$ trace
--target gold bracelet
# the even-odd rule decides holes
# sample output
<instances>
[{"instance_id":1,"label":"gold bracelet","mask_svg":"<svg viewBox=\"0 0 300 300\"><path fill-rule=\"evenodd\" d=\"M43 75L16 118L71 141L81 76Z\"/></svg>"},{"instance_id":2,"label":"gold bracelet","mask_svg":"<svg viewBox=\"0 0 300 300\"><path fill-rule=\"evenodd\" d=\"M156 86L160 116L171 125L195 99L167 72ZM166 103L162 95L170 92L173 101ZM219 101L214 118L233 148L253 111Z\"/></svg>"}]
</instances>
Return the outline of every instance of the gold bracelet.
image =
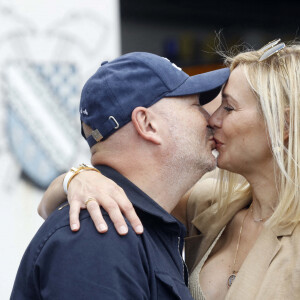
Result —
<instances>
[{"instance_id":1,"label":"gold bracelet","mask_svg":"<svg viewBox=\"0 0 300 300\"><path fill-rule=\"evenodd\" d=\"M74 178L76 176L81 172L86 170L87 171L95 171L101 174L101 172L97 169L92 166L89 166L85 164L80 164L78 168L72 167L69 171L65 177L63 184L64 190L67 195L67 193L68 189L71 182ZM67 183L66 181L67 179ZM73 174L70 174L71 173Z\"/></svg>"}]
</instances>

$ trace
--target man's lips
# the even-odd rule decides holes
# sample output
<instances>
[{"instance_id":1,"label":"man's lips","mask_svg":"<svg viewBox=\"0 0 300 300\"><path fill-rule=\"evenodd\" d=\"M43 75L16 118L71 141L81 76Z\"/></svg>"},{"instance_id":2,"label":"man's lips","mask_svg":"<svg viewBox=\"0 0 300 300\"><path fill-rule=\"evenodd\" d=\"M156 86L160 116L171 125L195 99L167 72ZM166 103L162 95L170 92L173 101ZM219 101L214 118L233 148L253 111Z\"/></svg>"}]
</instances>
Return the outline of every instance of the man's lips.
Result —
<instances>
[{"instance_id":1,"label":"man's lips","mask_svg":"<svg viewBox=\"0 0 300 300\"><path fill-rule=\"evenodd\" d=\"M208 141L212 142L212 149L215 149L216 145L215 140L213 136L211 136Z\"/></svg>"}]
</instances>

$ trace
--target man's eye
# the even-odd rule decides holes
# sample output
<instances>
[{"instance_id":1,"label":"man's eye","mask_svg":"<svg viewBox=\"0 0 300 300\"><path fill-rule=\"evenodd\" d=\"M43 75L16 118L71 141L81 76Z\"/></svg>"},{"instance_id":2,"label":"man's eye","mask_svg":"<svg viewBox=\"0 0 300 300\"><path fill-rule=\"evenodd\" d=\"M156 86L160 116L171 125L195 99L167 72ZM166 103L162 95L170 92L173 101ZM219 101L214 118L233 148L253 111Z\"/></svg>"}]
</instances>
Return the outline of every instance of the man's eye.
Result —
<instances>
[{"instance_id":1,"label":"man's eye","mask_svg":"<svg viewBox=\"0 0 300 300\"><path fill-rule=\"evenodd\" d=\"M227 111L229 112L235 109L233 109L233 108L228 106L224 106L223 108Z\"/></svg>"}]
</instances>

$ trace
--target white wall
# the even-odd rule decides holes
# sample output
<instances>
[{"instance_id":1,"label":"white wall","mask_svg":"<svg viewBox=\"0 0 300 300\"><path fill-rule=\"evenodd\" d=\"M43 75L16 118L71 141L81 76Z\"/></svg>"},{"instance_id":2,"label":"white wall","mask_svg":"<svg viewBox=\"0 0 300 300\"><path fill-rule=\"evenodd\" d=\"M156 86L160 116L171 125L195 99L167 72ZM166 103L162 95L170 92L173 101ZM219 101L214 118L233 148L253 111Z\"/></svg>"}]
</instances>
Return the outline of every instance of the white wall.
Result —
<instances>
[{"instance_id":1,"label":"white wall","mask_svg":"<svg viewBox=\"0 0 300 300\"><path fill-rule=\"evenodd\" d=\"M42 222L36 211L43 192L37 185L44 186L56 175L83 161L89 162L89 148L80 136L80 129L78 107L81 88L86 79L95 71L102 61L117 57L120 53L120 17L118 0L45 0L41 1L31 0L0 0L0 167L0 190L1 214L0 235L1 239L0 252L0 299L8 299L21 258L28 244Z\"/></svg>"}]
</instances>

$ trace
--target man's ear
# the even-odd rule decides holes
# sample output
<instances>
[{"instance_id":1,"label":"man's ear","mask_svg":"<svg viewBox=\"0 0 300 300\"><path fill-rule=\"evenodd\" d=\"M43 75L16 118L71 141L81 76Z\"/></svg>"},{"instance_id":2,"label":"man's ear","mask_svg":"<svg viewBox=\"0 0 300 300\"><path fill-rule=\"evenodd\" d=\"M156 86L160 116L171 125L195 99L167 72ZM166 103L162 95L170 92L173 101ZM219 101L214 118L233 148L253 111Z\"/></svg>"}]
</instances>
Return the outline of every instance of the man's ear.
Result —
<instances>
[{"instance_id":1,"label":"man's ear","mask_svg":"<svg viewBox=\"0 0 300 300\"><path fill-rule=\"evenodd\" d=\"M155 144L160 145L162 141L161 137L159 134L159 126L157 116L155 113L144 107L136 107L133 111L131 116L132 122L137 132L142 138Z\"/></svg>"}]
</instances>

